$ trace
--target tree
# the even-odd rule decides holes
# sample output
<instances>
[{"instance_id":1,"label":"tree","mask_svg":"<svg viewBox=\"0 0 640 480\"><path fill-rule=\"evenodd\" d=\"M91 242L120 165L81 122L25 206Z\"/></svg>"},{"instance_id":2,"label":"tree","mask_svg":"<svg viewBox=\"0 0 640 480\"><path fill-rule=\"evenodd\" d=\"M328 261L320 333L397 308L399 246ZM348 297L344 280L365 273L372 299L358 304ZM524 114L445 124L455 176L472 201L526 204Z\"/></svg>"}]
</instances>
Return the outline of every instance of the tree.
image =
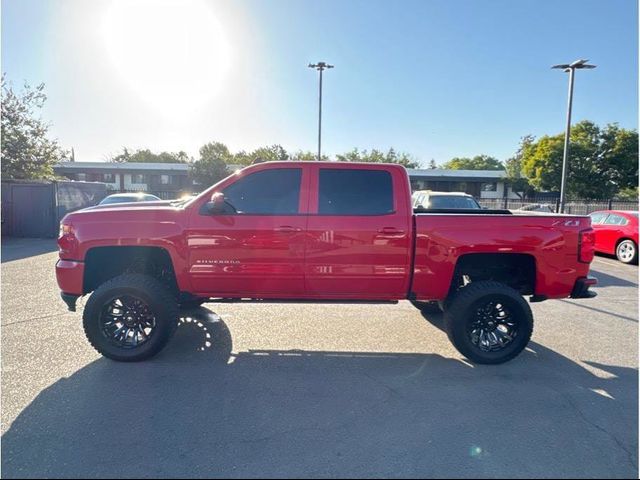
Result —
<instances>
[{"instance_id":1,"label":"tree","mask_svg":"<svg viewBox=\"0 0 640 480\"><path fill-rule=\"evenodd\" d=\"M457 170L502 170L506 167L497 159L487 155L477 155L472 158L464 157L456 157L443 164L441 168Z\"/></svg>"},{"instance_id":2,"label":"tree","mask_svg":"<svg viewBox=\"0 0 640 480\"><path fill-rule=\"evenodd\" d=\"M505 161L506 181L511 188L513 192L517 194L520 198L524 198L528 194L533 192L533 188L526 177L523 174L523 161L524 151L535 141L534 137L530 135L527 135L521 138L519 147L515 155Z\"/></svg>"},{"instance_id":3,"label":"tree","mask_svg":"<svg viewBox=\"0 0 640 480\"><path fill-rule=\"evenodd\" d=\"M638 202L639 196L638 187L628 187L619 191L617 195L616 194L616 199L621 200L631 201Z\"/></svg>"},{"instance_id":4,"label":"tree","mask_svg":"<svg viewBox=\"0 0 640 480\"><path fill-rule=\"evenodd\" d=\"M589 198L593 199L610 198L620 190L636 186L638 182L638 135L636 131L621 129L616 124L607 125L603 130L591 121L582 121L572 127L567 184L567 196L571 198ZM544 136L524 149L522 165L524 173L535 188L547 191L560 191L564 142L564 133L552 136Z\"/></svg>"},{"instance_id":5,"label":"tree","mask_svg":"<svg viewBox=\"0 0 640 480\"><path fill-rule=\"evenodd\" d=\"M232 163L233 156L225 145L219 142L211 142L202 146L199 151L199 159L194 162L190 165L190 175L195 182L205 187L209 187L229 175L228 165Z\"/></svg>"},{"instance_id":6,"label":"tree","mask_svg":"<svg viewBox=\"0 0 640 480\"><path fill-rule=\"evenodd\" d=\"M398 154L394 148L390 148L386 154L376 149L372 149L371 151L363 150L361 153L356 147L352 150L340 155L336 155L337 161L376 163L391 163L400 164L408 168L416 168L419 166L419 162L412 158L409 154L403 153Z\"/></svg>"},{"instance_id":7,"label":"tree","mask_svg":"<svg viewBox=\"0 0 640 480\"><path fill-rule=\"evenodd\" d=\"M111 162L120 163L126 162L145 163L186 163L190 160L188 156L183 150L177 153L169 152L162 152L158 154L153 153L148 149L138 150L134 153L130 153L128 149L124 146L123 152L109 159Z\"/></svg>"},{"instance_id":8,"label":"tree","mask_svg":"<svg viewBox=\"0 0 640 480\"><path fill-rule=\"evenodd\" d=\"M429 163L428 169L436 169L438 168L436 163L434 159L431 159Z\"/></svg>"},{"instance_id":9,"label":"tree","mask_svg":"<svg viewBox=\"0 0 640 480\"><path fill-rule=\"evenodd\" d=\"M317 153L309 151L304 151L300 150L290 155L290 161L317 161ZM329 161L329 157L324 154L320 156L322 161Z\"/></svg>"},{"instance_id":10,"label":"tree","mask_svg":"<svg viewBox=\"0 0 640 480\"><path fill-rule=\"evenodd\" d=\"M267 147L261 147L249 153L244 152L246 151L240 151L233 156L233 163L241 165L250 165L256 163L268 161L284 161L289 160L289 154L283 147L277 144Z\"/></svg>"},{"instance_id":11,"label":"tree","mask_svg":"<svg viewBox=\"0 0 640 480\"><path fill-rule=\"evenodd\" d=\"M49 179L54 178L53 166L57 163L67 160L68 154L61 149L56 140L48 138L49 125L37 116L37 112L43 107L46 97L43 84L33 87L25 84L22 91L16 93L3 74L1 82L2 93L1 110L1 171L3 179Z\"/></svg>"}]
</instances>

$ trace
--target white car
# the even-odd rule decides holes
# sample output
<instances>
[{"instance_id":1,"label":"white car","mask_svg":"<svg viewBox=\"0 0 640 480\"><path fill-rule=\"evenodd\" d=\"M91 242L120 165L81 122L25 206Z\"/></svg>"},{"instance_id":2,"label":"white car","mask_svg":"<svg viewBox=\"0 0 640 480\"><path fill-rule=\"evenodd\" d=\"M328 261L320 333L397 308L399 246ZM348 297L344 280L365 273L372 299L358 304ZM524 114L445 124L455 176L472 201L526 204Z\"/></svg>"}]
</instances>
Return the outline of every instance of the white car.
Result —
<instances>
[{"instance_id":1,"label":"white car","mask_svg":"<svg viewBox=\"0 0 640 480\"><path fill-rule=\"evenodd\" d=\"M99 205L104 205L121 203L142 202L157 201L161 201L161 199L154 195L143 193L119 193L117 194L113 194L106 197L100 201Z\"/></svg>"},{"instance_id":2,"label":"white car","mask_svg":"<svg viewBox=\"0 0 640 480\"><path fill-rule=\"evenodd\" d=\"M469 194L462 192L442 192L427 190L418 190L413 193L412 198L412 204L413 208L435 209L480 209L482 208L476 200Z\"/></svg>"}]
</instances>

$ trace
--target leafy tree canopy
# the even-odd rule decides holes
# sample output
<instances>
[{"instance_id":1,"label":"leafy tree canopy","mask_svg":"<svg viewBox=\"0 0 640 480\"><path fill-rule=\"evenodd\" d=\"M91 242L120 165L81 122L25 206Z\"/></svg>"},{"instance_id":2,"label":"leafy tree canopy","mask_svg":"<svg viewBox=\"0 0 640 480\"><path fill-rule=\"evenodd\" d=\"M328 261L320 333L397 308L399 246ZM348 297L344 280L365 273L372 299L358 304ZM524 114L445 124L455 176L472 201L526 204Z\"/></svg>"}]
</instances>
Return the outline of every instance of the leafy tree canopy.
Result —
<instances>
[{"instance_id":1,"label":"leafy tree canopy","mask_svg":"<svg viewBox=\"0 0 640 480\"><path fill-rule=\"evenodd\" d=\"M228 165L233 163L233 156L225 145L219 142L211 142L202 146L199 151L199 159L190 164L190 175L198 184L207 187L212 185L229 175Z\"/></svg>"},{"instance_id":2,"label":"leafy tree canopy","mask_svg":"<svg viewBox=\"0 0 640 480\"><path fill-rule=\"evenodd\" d=\"M621 190L638 186L638 133L634 130L626 130L613 123L601 128L591 121L582 121L572 127L570 139L570 149L567 184L567 193L570 198L610 198ZM564 142L564 133L552 136L544 136L524 147L522 161L522 171L536 189L546 191L560 191Z\"/></svg>"},{"instance_id":3,"label":"leafy tree canopy","mask_svg":"<svg viewBox=\"0 0 640 480\"><path fill-rule=\"evenodd\" d=\"M302 151L300 150L290 155L290 160L295 161L317 161L317 153L309 151ZM322 161L328 161L330 160L328 156L322 153L321 158Z\"/></svg>"},{"instance_id":4,"label":"leafy tree canopy","mask_svg":"<svg viewBox=\"0 0 640 480\"><path fill-rule=\"evenodd\" d=\"M400 164L408 168L418 168L420 163L408 154L404 153L397 153L394 148L391 148L385 153L376 149L359 151L356 147L354 149L344 154L336 155L337 161L356 162L379 163L391 163Z\"/></svg>"},{"instance_id":5,"label":"leafy tree canopy","mask_svg":"<svg viewBox=\"0 0 640 480\"><path fill-rule=\"evenodd\" d=\"M60 148L56 140L52 140L48 136L49 125L39 117L38 113L46 100L43 83L33 88L26 83L21 91L16 92L3 74L1 82L2 95L1 108L1 171L3 179L54 179L53 165L68 159L68 154Z\"/></svg>"},{"instance_id":6,"label":"leafy tree canopy","mask_svg":"<svg viewBox=\"0 0 640 480\"><path fill-rule=\"evenodd\" d=\"M111 158L109 161L119 163L125 162L148 163L186 163L190 160L187 154L183 150L177 153L169 152L162 152L157 154L152 152L149 149L137 150L132 154L126 147L123 148L123 152Z\"/></svg>"},{"instance_id":7,"label":"leafy tree canopy","mask_svg":"<svg viewBox=\"0 0 640 480\"><path fill-rule=\"evenodd\" d=\"M505 161L506 180L514 192L522 198L526 195L533 193L534 190L527 177L523 175L523 158L525 149L529 147L534 141L534 136L528 135L521 138L519 147L515 155Z\"/></svg>"},{"instance_id":8,"label":"leafy tree canopy","mask_svg":"<svg viewBox=\"0 0 640 480\"><path fill-rule=\"evenodd\" d=\"M497 159L487 155L477 155L472 158L462 157L456 157L443 164L441 168L459 170L502 170L506 167Z\"/></svg>"},{"instance_id":9,"label":"leafy tree canopy","mask_svg":"<svg viewBox=\"0 0 640 480\"><path fill-rule=\"evenodd\" d=\"M289 160L289 153L280 145L276 144L271 146L259 148L249 153L242 151L235 153L233 163L241 165L248 165L268 161L284 161Z\"/></svg>"}]
</instances>

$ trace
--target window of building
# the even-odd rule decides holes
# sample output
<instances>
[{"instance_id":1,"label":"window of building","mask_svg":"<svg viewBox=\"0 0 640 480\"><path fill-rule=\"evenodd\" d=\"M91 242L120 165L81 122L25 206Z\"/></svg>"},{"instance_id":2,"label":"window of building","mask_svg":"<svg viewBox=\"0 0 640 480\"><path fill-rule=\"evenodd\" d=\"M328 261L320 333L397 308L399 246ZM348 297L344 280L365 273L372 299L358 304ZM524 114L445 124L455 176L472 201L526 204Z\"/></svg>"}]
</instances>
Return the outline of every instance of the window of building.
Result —
<instances>
[{"instance_id":1,"label":"window of building","mask_svg":"<svg viewBox=\"0 0 640 480\"><path fill-rule=\"evenodd\" d=\"M171 184L171 177L168 175L163 175L165 174L161 175L160 176L160 184L163 185L167 185Z\"/></svg>"},{"instance_id":2,"label":"window of building","mask_svg":"<svg viewBox=\"0 0 640 480\"><path fill-rule=\"evenodd\" d=\"M486 192L497 192L497 182L485 182L481 183L481 191Z\"/></svg>"},{"instance_id":3,"label":"window of building","mask_svg":"<svg viewBox=\"0 0 640 480\"><path fill-rule=\"evenodd\" d=\"M87 177L86 173L78 173L77 176L77 180L80 181L86 181Z\"/></svg>"},{"instance_id":4,"label":"window of building","mask_svg":"<svg viewBox=\"0 0 640 480\"><path fill-rule=\"evenodd\" d=\"M301 168L285 168L259 171L245 176L229 186L224 191L225 199L230 209L229 213L246 214L279 215L297 214L299 210L299 201L301 177Z\"/></svg>"},{"instance_id":5,"label":"window of building","mask_svg":"<svg viewBox=\"0 0 640 480\"><path fill-rule=\"evenodd\" d=\"M115 183L115 174L111 173L104 173L102 176L102 181L108 183Z\"/></svg>"},{"instance_id":6,"label":"window of building","mask_svg":"<svg viewBox=\"0 0 640 480\"><path fill-rule=\"evenodd\" d=\"M142 174L132 174L131 177L131 183L136 184L142 184L146 183L145 180L145 176Z\"/></svg>"},{"instance_id":7,"label":"window of building","mask_svg":"<svg viewBox=\"0 0 640 480\"><path fill-rule=\"evenodd\" d=\"M320 169L319 184L319 214L328 215L382 215L392 213L394 209L392 179L389 172L381 170Z\"/></svg>"}]
</instances>

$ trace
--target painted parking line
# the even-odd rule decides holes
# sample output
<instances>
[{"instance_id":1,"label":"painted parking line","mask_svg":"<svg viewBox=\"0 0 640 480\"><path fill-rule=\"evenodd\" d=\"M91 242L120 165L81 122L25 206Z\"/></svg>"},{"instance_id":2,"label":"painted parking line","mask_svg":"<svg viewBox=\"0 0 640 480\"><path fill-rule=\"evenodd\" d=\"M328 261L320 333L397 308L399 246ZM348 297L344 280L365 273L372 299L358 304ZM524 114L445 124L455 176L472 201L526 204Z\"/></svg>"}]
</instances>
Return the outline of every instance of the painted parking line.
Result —
<instances>
[{"instance_id":1,"label":"painted parking line","mask_svg":"<svg viewBox=\"0 0 640 480\"><path fill-rule=\"evenodd\" d=\"M620 268L618 269L624 270L627 266L619 262L613 261L604 260L604 259L598 257L594 257L594 262L597 262L609 265L615 267Z\"/></svg>"}]
</instances>

